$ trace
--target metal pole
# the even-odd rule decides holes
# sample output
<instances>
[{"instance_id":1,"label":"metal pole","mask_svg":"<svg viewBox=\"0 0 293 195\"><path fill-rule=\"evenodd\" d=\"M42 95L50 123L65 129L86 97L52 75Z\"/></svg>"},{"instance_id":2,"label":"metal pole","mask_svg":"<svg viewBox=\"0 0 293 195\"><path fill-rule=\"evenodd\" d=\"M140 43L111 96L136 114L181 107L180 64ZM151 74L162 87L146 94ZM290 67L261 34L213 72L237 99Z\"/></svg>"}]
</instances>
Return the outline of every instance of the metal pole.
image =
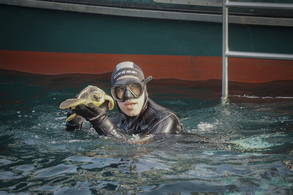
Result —
<instances>
[{"instance_id":1,"label":"metal pole","mask_svg":"<svg viewBox=\"0 0 293 195\"><path fill-rule=\"evenodd\" d=\"M251 8L258 9L256 8L265 9L284 9L288 10L293 9L293 4L291 3L267 3L259 2L261 3L255 2L228 2L226 5L226 7L240 7Z\"/></svg>"},{"instance_id":2,"label":"metal pole","mask_svg":"<svg viewBox=\"0 0 293 195\"><path fill-rule=\"evenodd\" d=\"M228 0L223 0L223 19L222 26L223 24L222 39L222 102L223 104L227 102L228 92L228 58L225 53L229 51L228 46L228 24L229 20L228 15L229 15L228 11L228 7L226 7L226 3L230 1Z\"/></svg>"},{"instance_id":3,"label":"metal pole","mask_svg":"<svg viewBox=\"0 0 293 195\"><path fill-rule=\"evenodd\" d=\"M226 54L227 57L231 57L248 58L253 58L268 59L285 60L293 60L293 54L283 54L267 53L249 52L245 52L231 51L227 51Z\"/></svg>"}]
</instances>

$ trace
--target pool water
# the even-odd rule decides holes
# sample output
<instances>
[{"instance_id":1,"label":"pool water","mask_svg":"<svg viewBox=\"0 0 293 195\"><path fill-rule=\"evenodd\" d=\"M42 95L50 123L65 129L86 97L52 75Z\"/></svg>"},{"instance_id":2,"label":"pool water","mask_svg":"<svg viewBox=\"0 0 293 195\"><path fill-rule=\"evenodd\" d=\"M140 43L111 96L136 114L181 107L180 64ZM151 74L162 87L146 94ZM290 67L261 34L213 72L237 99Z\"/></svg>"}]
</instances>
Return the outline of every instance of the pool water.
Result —
<instances>
[{"instance_id":1,"label":"pool water","mask_svg":"<svg viewBox=\"0 0 293 195\"><path fill-rule=\"evenodd\" d=\"M151 99L160 104L175 111L184 127L184 133L180 135L172 135L152 143L135 145L123 143L113 139L97 135L90 127L89 123L85 123L82 131L72 132L65 132L66 110L59 110L59 104L66 99L73 97L87 85L96 85L109 94L110 84L109 75L66 75L52 76L36 75L0 70L0 88L1 92L0 107L0 194L142 194L279 194L293 194L293 188L293 140L293 105L292 82L283 81L261 84L230 83L230 102L224 105L220 103L221 93L221 81L216 80L197 82L191 82L172 80L153 80L148 85L148 92ZM115 109L108 114L118 111Z\"/></svg>"}]
</instances>

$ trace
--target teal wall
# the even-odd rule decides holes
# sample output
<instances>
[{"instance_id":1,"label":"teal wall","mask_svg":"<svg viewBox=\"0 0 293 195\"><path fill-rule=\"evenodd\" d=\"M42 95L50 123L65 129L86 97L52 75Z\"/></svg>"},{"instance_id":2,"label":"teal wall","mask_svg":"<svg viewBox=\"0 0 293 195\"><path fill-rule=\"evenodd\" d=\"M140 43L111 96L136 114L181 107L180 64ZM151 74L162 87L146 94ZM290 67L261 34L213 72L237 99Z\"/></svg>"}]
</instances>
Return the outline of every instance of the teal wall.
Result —
<instances>
[{"instance_id":1,"label":"teal wall","mask_svg":"<svg viewBox=\"0 0 293 195\"><path fill-rule=\"evenodd\" d=\"M0 5L0 23L1 27L0 36L0 50L14 50L35 51L58 52L83 53L126 54L170 55L218 56L221 56L222 42L222 25L218 23L210 23L145 19L88 14L28 8ZM234 50L268 52L287 53L293 53L293 28L281 27L230 25L230 49Z\"/></svg>"}]
</instances>

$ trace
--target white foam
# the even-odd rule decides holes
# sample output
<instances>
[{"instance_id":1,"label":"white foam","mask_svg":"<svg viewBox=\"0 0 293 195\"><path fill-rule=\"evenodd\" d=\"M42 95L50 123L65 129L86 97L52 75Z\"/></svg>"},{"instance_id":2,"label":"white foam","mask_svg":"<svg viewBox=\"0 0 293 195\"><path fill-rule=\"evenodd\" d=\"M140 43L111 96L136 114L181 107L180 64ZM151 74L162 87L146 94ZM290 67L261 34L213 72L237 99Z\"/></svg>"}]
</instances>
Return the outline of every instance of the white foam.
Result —
<instances>
[{"instance_id":1,"label":"white foam","mask_svg":"<svg viewBox=\"0 0 293 195\"><path fill-rule=\"evenodd\" d=\"M293 97L288 97L278 96L274 97L266 96L259 96L249 95L243 94L245 95L230 95L230 97L246 98L253 99L293 99Z\"/></svg>"},{"instance_id":2,"label":"white foam","mask_svg":"<svg viewBox=\"0 0 293 195\"><path fill-rule=\"evenodd\" d=\"M198 129L204 131L210 129L211 129L215 126L214 125L209 123L205 123L201 122L201 123L197 125Z\"/></svg>"},{"instance_id":3,"label":"white foam","mask_svg":"<svg viewBox=\"0 0 293 195\"><path fill-rule=\"evenodd\" d=\"M284 134L276 133L272 134L270 134L260 135L255 137L251 137L239 140L232 141L231 143L234 143L240 146L244 149L263 149L275 146L281 145L284 143L277 143L265 141L266 138L272 138L276 137L285 136Z\"/></svg>"},{"instance_id":4,"label":"white foam","mask_svg":"<svg viewBox=\"0 0 293 195\"><path fill-rule=\"evenodd\" d=\"M216 128L216 127L219 123L219 122L217 119L216 122L213 123L201 122L197 125L199 131L208 131Z\"/></svg>"}]
</instances>

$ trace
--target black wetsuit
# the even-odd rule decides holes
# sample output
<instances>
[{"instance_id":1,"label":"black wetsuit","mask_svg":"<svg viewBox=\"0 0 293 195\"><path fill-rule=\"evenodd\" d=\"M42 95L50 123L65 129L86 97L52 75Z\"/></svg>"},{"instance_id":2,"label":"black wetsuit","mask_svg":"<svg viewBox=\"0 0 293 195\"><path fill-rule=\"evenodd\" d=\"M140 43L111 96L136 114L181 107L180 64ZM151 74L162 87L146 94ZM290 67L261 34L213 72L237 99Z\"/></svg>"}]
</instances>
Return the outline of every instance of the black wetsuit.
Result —
<instances>
[{"instance_id":1,"label":"black wetsuit","mask_svg":"<svg viewBox=\"0 0 293 195\"><path fill-rule=\"evenodd\" d=\"M146 96L146 100L144 104L143 108L139 115L134 117L130 117L126 115L118 108L119 112L107 117L103 121L102 129L99 124L92 127L101 135L111 136L122 140L128 142L142 142L149 141L163 137L168 134L178 134L182 132L183 128L178 118L175 113L166 108L162 107L151 100ZM67 122L67 130L72 130L81 128L81 124L71 124Z\"/></svg>"}]
</instances>

